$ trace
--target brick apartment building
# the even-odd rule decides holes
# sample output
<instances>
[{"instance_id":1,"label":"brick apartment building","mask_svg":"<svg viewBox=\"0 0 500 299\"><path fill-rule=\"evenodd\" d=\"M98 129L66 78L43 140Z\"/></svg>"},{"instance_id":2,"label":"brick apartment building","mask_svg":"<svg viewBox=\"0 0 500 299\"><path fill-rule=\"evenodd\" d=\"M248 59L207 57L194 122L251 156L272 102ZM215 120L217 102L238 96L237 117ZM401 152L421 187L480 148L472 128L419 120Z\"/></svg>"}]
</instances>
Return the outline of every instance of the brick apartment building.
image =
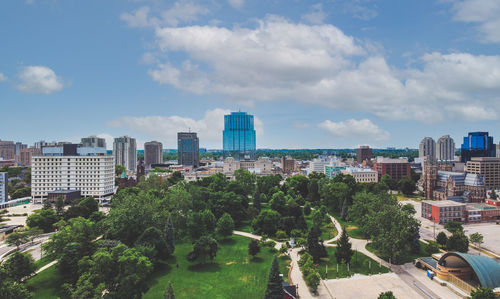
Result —
<instances>
[{"instance_id":1,"label":"brick apartment building","mask_svg":"<svg viewBox=\"0 0 500 299\"><path fill-rule=\"evenodd\" d=\"M411 169L410 164L407 159L393 159L381 157L377 157L376 163L374 164L374 168L378 173L378 178L379 180L386 174L390 175L394 181L398 181L404 177L411 177Z\"/></svg>"}]
</instances>

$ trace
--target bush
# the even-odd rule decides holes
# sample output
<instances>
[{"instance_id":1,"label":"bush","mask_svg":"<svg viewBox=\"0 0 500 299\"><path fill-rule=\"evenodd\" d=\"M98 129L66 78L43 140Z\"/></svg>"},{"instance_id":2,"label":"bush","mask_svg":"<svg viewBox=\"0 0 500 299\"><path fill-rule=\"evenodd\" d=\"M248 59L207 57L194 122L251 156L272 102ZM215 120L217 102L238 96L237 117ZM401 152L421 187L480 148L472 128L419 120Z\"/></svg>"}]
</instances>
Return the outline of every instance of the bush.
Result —
<instances>
[{"instance_id":1,"label":"bush","mask_svg":"<svg viewBox=\"0 0 500 299\"><path fill-rule=\"evenodd\" d=\"M276 238L279 239L286 239L287 237L287 236L286 232L282 230L278 230L276 233Z\"/></svg>"}]
</instances>

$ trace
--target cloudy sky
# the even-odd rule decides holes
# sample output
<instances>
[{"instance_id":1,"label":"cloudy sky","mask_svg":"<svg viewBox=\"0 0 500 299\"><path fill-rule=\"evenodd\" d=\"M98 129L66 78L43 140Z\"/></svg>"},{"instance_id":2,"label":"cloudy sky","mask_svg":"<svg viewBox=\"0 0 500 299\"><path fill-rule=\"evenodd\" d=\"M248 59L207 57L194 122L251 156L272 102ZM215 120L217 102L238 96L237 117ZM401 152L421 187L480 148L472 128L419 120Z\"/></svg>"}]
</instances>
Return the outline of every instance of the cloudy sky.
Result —
<instances>
[{"instance_id":1,"label":"cloudy sky","mask_svg":"<svg viewBox=\"0 0 500 299\"><path fill-rule=\"evenodd\" d=\"M166 148L176 148L176 132L190 129L199 133L201 147L222 148L223 115L238 109L256 115L257 148L347 148L366 143L375 147L416 147L423 137L450 134L458 145L467 131L486 130L500 139L500 0L338 0L314 1L306 0L180 0L176 1L154 0L18 0L0 1L0 139L32 143L39 139L76 141L83 136L100 135L109 139L127 134L142 142L159 139Z\"/></svg>"}]
</instances>

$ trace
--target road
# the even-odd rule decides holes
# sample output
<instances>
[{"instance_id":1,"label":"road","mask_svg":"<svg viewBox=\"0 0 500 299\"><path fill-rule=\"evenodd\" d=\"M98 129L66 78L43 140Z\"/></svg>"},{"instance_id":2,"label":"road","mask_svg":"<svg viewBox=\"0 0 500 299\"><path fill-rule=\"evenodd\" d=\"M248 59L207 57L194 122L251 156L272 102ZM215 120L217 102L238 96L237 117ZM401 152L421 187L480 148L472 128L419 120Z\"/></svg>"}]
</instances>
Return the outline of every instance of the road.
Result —
<instances>
[{"instance_id":1,"label":"road","mask_svg":"<svg viewBox=\"0 0 500 299\"><path fill-rule=\"evenodd\" d=\"M33 243L31 242L24 244L20 246L20 251L23 252L30 252L33 257L35 261L40 259L41 257L41 251L40 253L41 248L40 245L48 241L50 236L54 233L49 233L39 236L41 237L35 238ZM10 246L5 243L5 241L2 241L0 247L0 260L3 260L5 258L7 254L16 249L16 247L14 246Z\"/></svg>"}]
</instances>

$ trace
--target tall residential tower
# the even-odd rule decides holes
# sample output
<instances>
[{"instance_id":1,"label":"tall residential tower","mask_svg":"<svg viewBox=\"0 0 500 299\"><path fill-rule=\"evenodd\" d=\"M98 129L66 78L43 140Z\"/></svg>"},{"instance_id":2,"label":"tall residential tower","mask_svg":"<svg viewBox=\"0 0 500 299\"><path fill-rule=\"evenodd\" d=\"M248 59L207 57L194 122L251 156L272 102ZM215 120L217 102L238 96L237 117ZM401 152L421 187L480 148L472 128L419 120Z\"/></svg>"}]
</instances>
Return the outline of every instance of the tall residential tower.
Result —
<instances>
[{"instance_id":1,"label":"tall residential tower","mask_svg":"<svg viewBox=\"0 0 500 299\"><path fill-rule=\"evenodd\" d=\"M424 157L435 158L436 154L436 144L433 138L429 137L425 137L420 143L419 148L419 157L422 158Z\"/></svg>"},{"instance_id":2,"label":"tall residential tower","mask_svg":"<svg viewBox=\"0 0 500 299\"><path fill-rule=\"evenodd\" d=\"M124 137L115 138L113 146L113 153L115 160L115 164L124 166L128 171L136 172L137 162L137 154L136 139L126 136L122 136Z\"/></svg>"},{"instance_id":3,"label":"tall residential tower","mask_svg":"<svg viewBox=\"0 0 500 299\"><path fill-rule=\"evenodd\" d=\"M451 135L445 135L441 137L437 140L436 147L436 156L437 160L442 161L454 161L455 159L455 145L454 140L449 136Z\"/></svg>"},{"instance_id":4,"label":"tall residential tower","mask_svg":"<svg viewBox=\"0 0 500 299\"><path fill-rule=\"evenodd\" d=\"M225 115L224 118L223 144L224 158L229 157L233 157L236 161L248 159L251 160L256 160L256 132L254 128L254 116L250 115L245 112L233 112L229 115Z\"/></svg>"}]
</instances>

